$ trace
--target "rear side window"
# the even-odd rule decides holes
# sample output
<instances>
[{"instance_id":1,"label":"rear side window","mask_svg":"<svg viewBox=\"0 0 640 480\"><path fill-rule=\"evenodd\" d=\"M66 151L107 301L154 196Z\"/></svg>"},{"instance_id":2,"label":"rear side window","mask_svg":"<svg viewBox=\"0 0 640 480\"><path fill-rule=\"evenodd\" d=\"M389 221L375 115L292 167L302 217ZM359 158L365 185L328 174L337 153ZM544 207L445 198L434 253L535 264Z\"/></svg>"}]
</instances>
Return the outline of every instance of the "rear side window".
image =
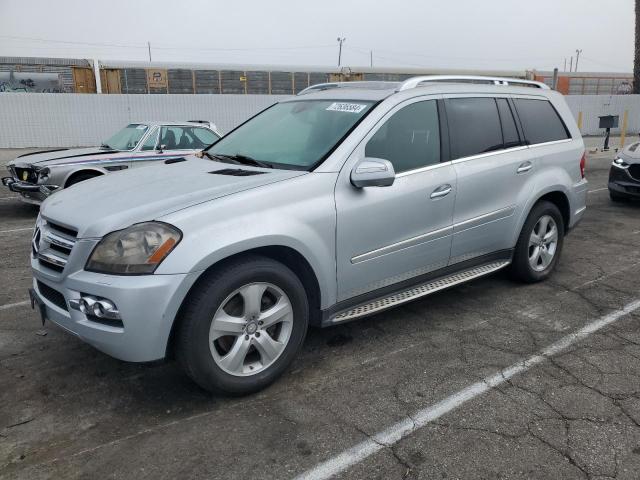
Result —
<instances>
[{"instance_id":1,"label":"rear side window","mask_svg":"<svg viewBox=\"0 0 640 480\"><path fill-rule=\"evenodd\" d=\"M399 110L372 136L365 148L365 156L389 160L393 165L396 173L417 169L440 162L440 139L438 113L437 105L435 99L411 104Z\"/></svg>"},{"instance_id":2,"label":"rear side window","mask_svg":"<svg viewBox=\"0 0 640 480\"><path fill-rule=\"evenodd\" d=\"M503 140L498 109L494 98L455 98L447 100L447 113L450 131L452 159L466 157L492 151L503 148Z\"/></svg>"},{"instance_id":3,"label":"rear side window","mask_svg":"<svg viewBox=\"0 0 640 480\"><path fill-rule=\"evenodd\" d=\"M496 100L500 116L504 141L504 148L510 148L521 144L521 140L518 134L513 114L507 100L503 98L498 98Z\"/></svg>"},{"instance_id":4,"label":"rear side window","mask_svg":"<svg viewBox=\"0 0 640 480\"><path fill-rule=\"evenodd\" d=\"M514 99L515 106L523 128L525 137L529 144L534 144L567 139L571 138L563 122L556 111L548 100L526 99Z\"/></svg>"}]
</instances>

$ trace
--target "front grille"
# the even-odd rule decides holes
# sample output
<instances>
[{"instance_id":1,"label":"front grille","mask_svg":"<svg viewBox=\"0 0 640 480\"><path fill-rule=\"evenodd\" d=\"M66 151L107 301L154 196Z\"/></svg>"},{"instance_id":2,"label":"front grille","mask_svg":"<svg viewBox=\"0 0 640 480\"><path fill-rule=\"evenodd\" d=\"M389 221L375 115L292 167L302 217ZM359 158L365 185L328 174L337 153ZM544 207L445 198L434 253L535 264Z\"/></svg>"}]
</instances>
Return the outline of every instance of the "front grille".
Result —
<instances>
[{"instance_id":1,"label":"front grille","mask_svg":"<svg viewBox=\"0 0 640 480\"><path fill-rule=\"evenodd\" d=\"M34 170L30 168L15 167L14 170L16 178L21 181L25 181L31 183L37 183L37 179L38 177Z\"/></svg>"},{"instance_id":2,"label":"front grille","mask_svg":"<svg viewBox=\"0 0 640 480\"><path fill-rule=\"evenodd\" d=\"M43 297L47 300L63 310L68 311L67 304L64 295L58 291L51 287L39 281L37 281L38 290Z\"/></svg>"},{"instance_id":3,"label":"front grille","mask_svg":"<svg viewBox=\"0 0 640 480\"><path fill-rule=\"evenodd\" d=\"M630 165L628 170L630 175L635 179L640 181L640 164L633 164L631 165Z\"/></svg>"},{"instance_id":4,"label":"front grille","mask_svg":"<svg viewBox=\"0 0 640 480\"><path fill-rule=\"evenodd\" d=\"M76 242L77 230L47 220L35 231L32 244L34 255L37 256L39 264L44 267L58 273L62 273L67 263L72 250Z\"/></svg>"}]
</instances>

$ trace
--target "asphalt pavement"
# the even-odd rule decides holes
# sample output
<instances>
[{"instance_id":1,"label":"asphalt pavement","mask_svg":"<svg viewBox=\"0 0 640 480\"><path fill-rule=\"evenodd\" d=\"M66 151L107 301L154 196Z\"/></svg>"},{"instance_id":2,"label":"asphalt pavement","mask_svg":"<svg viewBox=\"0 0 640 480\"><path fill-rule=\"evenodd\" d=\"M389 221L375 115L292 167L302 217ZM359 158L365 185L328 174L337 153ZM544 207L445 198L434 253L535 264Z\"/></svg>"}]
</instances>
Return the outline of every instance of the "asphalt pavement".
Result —
<instances>
[{"instance_id":1,"label":"asphalt pavement","mask_svg":"<svg viewBox=\"0 0 640 480\"><path fill-rule=\"evenodd\" d=\"M549 281L533 285L516 284L501 272L354 323L322 330L311 330L299 359L279 381L259 394L242 398L213 397L190 382L173 362L145 365L129 364L110 358L47 322L43 327L26 302L29 283L29 242L37 211L3 188L0 194L0 448L0 479L176 479L324 478L363 479L640 479L640 203L614 204L609 200L606 184L612 152L588 155L587 174L589 181L588 208L582 223L568 235L557 271ZM0 163L9 159L16 152L0 151Z\"/></svg>"}]
</instances>

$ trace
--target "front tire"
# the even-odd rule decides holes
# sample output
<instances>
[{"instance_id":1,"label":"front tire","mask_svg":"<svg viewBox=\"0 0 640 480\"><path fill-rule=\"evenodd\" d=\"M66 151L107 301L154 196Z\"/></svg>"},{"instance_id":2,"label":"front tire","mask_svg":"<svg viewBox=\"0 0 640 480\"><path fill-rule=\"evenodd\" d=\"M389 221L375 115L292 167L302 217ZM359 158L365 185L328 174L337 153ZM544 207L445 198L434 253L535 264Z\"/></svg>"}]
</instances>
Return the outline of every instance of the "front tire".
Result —
<instances>
[{"instance_id":1,"label":"front tire","mask_svg":"<svg viewBox=\"0 0 640 480\"><path fill-rule=\"evenodd\" d=\"M242 395L259 391L277 379L293 361L303 343L308 326L309 308L305 289L298 277L285 265L265 257L251 256L231 263L206 275L188 296L183 307L177 334L177 358L185 371L195 382L208 391L232 395Z\"/></svg>"},{"instance_id":2,"label":"front tire","mask_svg":"<svg viewBox=\"0 0 640 480\"><path fill-rule=\"evenodd\" d=\"M549 201L542 201L535 205L526 220L519 237L514 253L511 269L512 276L518 280L529 283L539 282L549 277L558 263L563 244L565 228L563 218L557 206Z\"/></svg>"}]
</instances>

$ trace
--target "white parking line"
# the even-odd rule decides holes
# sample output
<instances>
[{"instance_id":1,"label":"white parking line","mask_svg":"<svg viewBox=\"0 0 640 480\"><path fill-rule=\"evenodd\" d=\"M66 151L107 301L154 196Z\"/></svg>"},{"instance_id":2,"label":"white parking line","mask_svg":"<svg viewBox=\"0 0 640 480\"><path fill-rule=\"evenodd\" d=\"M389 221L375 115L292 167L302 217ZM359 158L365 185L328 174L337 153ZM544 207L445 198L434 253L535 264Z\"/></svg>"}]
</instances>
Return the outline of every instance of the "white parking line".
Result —
<instances>
[{"instance_id":1,"label":"white parking line","mask_svg":"<svg viewBox=\"0 0 640 480\"><path fill-rule=\"evenodd\" d=\"M461 406L465 403L504 383L513 377L528 370L544 361L548 358L563 351L568 347L640 308L640 299L630 303L623 308L600 318L588 324L575 332L564 337L538 353L520 362L514 364L463 389L438 403L415 412L405 419L374 435L370 438L321 463L309 470L296 477L296 480L323 480L328 479L344 471L383 449L395 444L418 429Z\"/></svg>"},{"instance_id":2,"label":"white parking line","mask_svg":"<svg viewBox=\"0 0 640 480\"><path fill-rule=\"evenodd\" d=\"M35 228L33 227L24 227L26 228L21 228L4 230L0 230L0 234L6 233L10 233L17 232L33 230Z\"/></svg>"},{"instance_id":3,"label":"white parking line","mask_svg":"<svg viewBox=\"0 0 640 480\"><path fill-rule=\"evenodd\" d=\"M29 305L31 301L28 300L9 304L1 305L0 306L0 311L22 306Z\"/></svg>"},{"instance_id":4,"label":"white parking line","mask_svg":"<svg viewBox=\"0 0 640 480\"><path fill-rule=\"evenodd\" d=\"M589 190L588 193L593 193L602 191L607 190L608 190L608 187L605 187L596 189L592 190Z\"/></svg>"}]
</instances>

